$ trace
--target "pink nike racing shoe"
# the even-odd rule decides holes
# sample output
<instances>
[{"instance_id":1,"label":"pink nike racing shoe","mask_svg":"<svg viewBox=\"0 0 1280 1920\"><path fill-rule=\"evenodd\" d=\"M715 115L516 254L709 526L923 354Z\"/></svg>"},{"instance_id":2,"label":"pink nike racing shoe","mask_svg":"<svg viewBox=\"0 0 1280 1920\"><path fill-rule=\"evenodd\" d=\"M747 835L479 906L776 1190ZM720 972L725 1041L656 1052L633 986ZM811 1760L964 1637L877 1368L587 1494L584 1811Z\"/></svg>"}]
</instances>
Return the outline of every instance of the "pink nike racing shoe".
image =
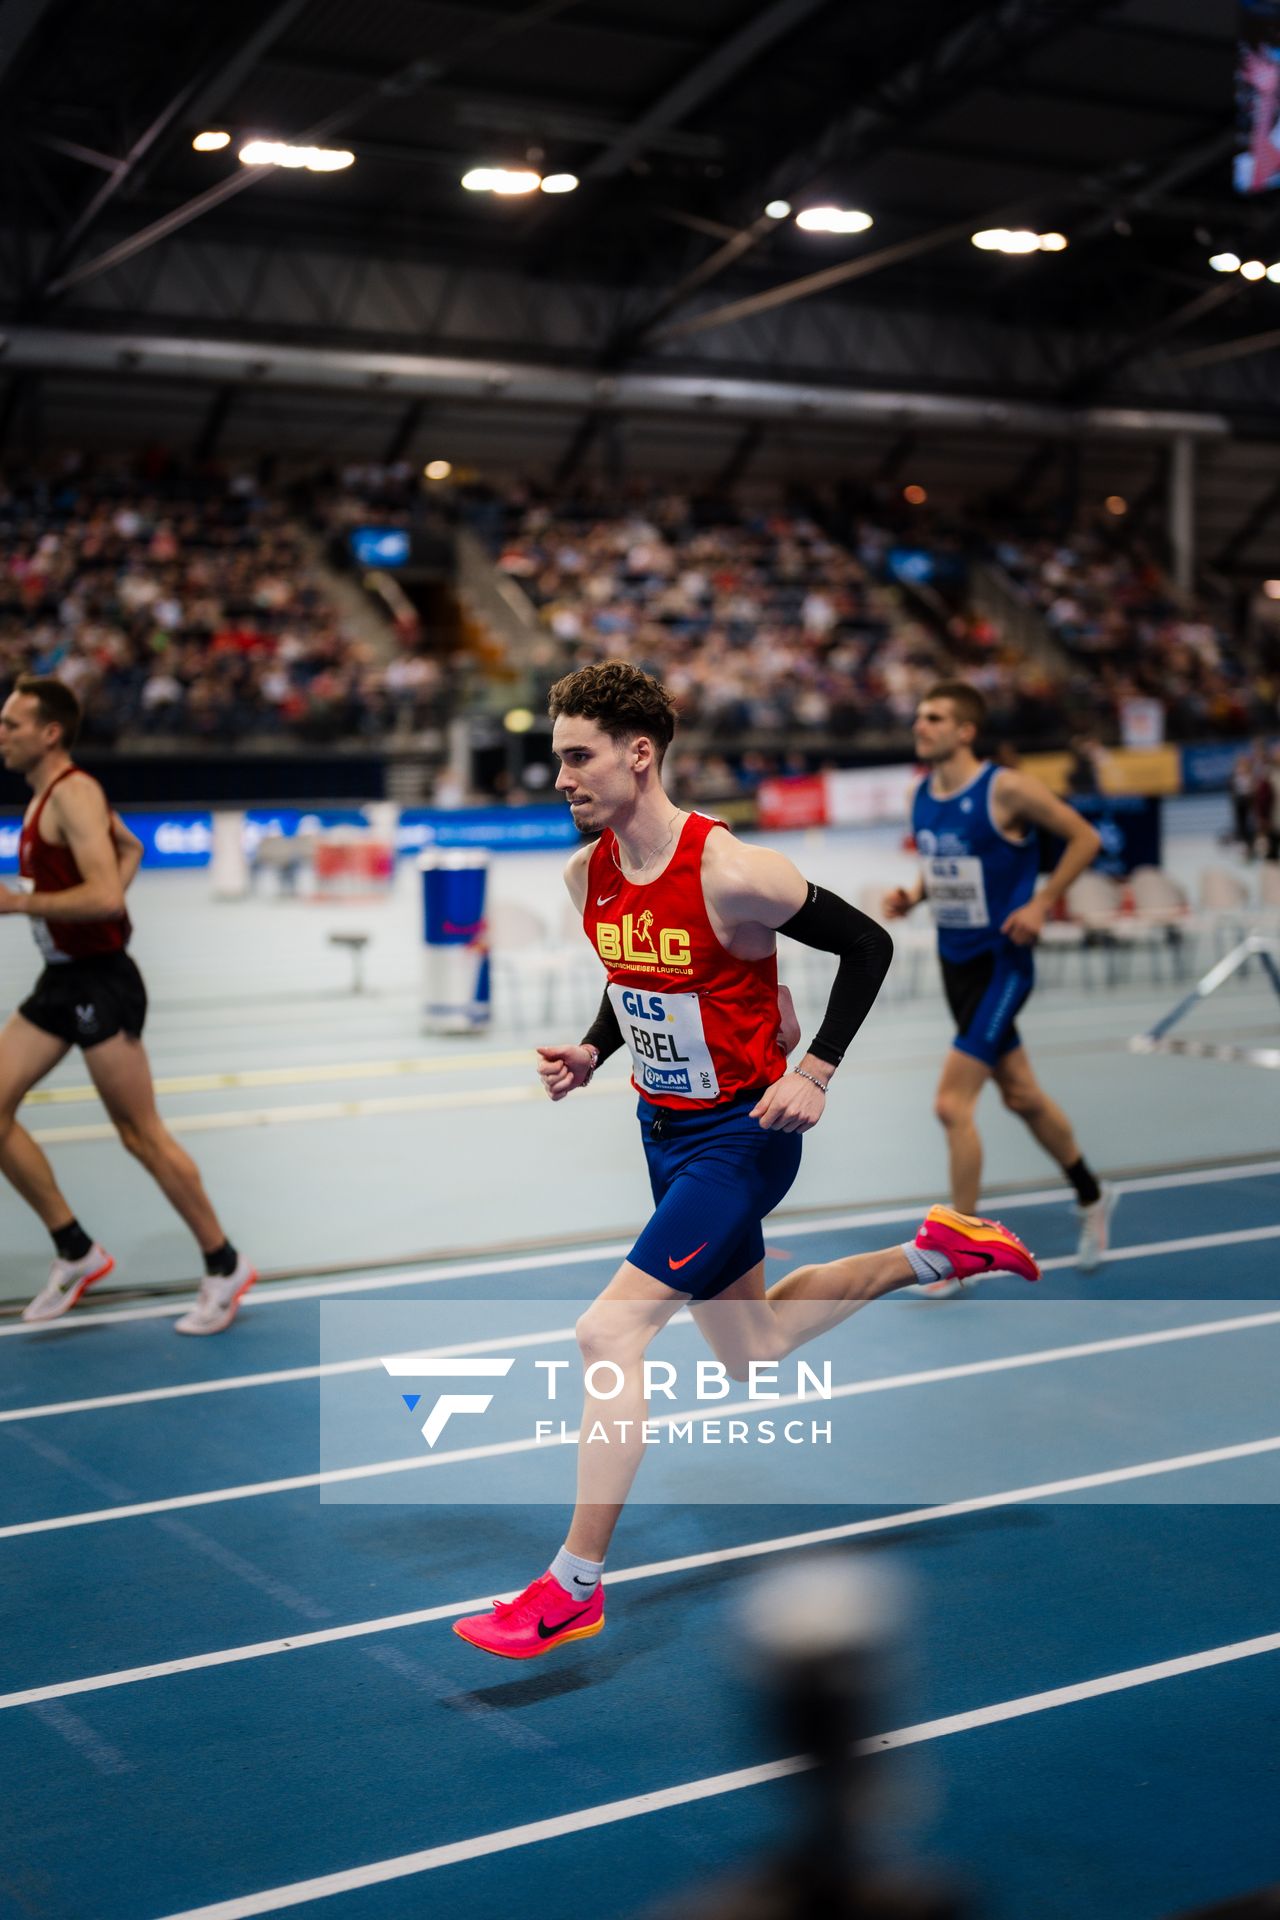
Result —
<instances>
[{"instance_id":1,"label":"pink nike racing shoe","mask_svg":"<svg viewBox=\"0 0 1280 1920\"><path fill-rule=\"evenodd\" d=\"M949 1261L956 1279L962 1281L996 1272L1015 1273L1032 1283L1040 1278L1040 1271L1034 1256L1018 1236L997 1222L960 1213L945 1205L936 1205L929 1210L915 1240L915 1245L925 1251L942 1253Z\"/></svg>"},{"instance_id":2,"label":"pink nike racing shoe","mask_svg":"<svg viewBox=\"0 0 1280 1920\"><path fill-rule=\"evenodd\" d=\"M590 1599L583 1603L564 1589L548 1570L511 1602L496 1601L491 1612L465 1617L453 1622L453 1631L469 1643L489 1653L512 1659L535 1659L561 1644L597 1635L604 1627L604 1597L602 1584L597 1585Z\"/></svg>"}]
</instances>

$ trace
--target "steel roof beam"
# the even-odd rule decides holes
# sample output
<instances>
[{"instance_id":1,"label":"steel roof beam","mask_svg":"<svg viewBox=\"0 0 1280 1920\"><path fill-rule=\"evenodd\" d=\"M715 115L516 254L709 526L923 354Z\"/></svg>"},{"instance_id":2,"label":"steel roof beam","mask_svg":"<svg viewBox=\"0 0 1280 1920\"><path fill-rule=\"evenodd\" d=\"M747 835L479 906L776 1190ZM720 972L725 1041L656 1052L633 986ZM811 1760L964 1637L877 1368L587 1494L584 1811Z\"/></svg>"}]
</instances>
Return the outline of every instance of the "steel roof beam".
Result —
<instances>
[{"instance_id":1,"label":"steel roof beam","mask_svg":"<svg viewBox=\"0 0 1280 1920\"><path fill-rule=\"evenodd\" d=\"M1231 423L1222 413L1149 407L1081 407L954 394L654 370L605 376L590 368L511 360L298 346L264 339L231 340L148 333L137 328L100 332L80 328L17 326L5 330L5 366L14 369L115 375L125 365L137 374L212 384L252 379L259 385L368 393L372 384L403 399L441 396L454 406L479 402L572 410L577 416L592 410L718 416L731 420L806 420L836 427L855 422L902 430L918 421L942 429L1055 435L1086 433L1146 437L1184 432L1202 437L1226 435Z\"/></svg>"},{"instance_id":2,"label":"steel roof beam","mask_svg":"<svg viewBox=\"0 0 1280 1920\"><path fill-rule=\"evenodd\" d=\"M0 86L4 83L8 73L54 3L54 0L0 0Z\"/></svg>"},{"instance_id":3,"label":"steel roof beam","mask_svg":"<svg viewBox=\"0 0 1280 1920\"><path fill-rule=\"evenodd\" d=\"M763 8L693 66L583 169L583 179L604 180L618 176L654 140L682 123L755 60L826 5L828 0L772 0Z\"/></svg>"},{"instance_id":4,"label":"steel roof beam","mask_svg":"<svg viewBox=\"0 0 1280 1920\"><path fill-rule=\"evenodd\" d=\"M321 144L356 124L366 113L389 98L403 99L417 92L448 69L478 56L503 40L535 27L569 9L575 0L536 0L518 13L497 19L453 45L445 64L421 57L293 137L298 145ZM275 172L273 166L245 166L91 260L59 274L46 288L47 295L58 295L133 258Z\"/></svg>"},{"instance_id":5,"label":"steel roof beam","mask_svg":"<svg viewBox=\"0 0 1280 1920\"><path fill-rule=\"evenodd\" d=\"M1011 59L1023 57L1118 3L1113 0L1000 0L1000 4L975 9L934 47L909 62L839 114L812 143L777 166L750 191L753 203L760 206L775 196L791 198L831 166L853 167L883 149L906 145L905 135L948 109L987 80L1001 72ZM630 346L641 344L656 321L665 317L700 287L756 247L776 224L756 217L736 245L730 243L665 296ZM812 291L820 290L820 276L812 276ZM790 291L788 298L805 297L802 292Z\"/></svg>"}]
</instances>

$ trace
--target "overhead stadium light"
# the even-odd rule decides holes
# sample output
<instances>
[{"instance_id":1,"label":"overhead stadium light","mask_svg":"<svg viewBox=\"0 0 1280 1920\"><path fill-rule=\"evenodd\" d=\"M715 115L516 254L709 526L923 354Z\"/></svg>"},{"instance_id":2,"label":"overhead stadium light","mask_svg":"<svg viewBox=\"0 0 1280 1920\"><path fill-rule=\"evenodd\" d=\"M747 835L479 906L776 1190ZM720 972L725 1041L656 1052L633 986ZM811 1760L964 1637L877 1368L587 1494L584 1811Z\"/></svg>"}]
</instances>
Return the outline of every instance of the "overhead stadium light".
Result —
<instances>
[{"instance_id":1,"label":"overhead stadium light","mask_svg":"<svg viewBox=\"0 0 1280 1920\"><path fill-rule=\"evenodd\" d=\"M1267 269L1264 263L1256 259L1243 262L1240 268L1241 277L1249 281L1258 281L1266 276Z\"/></svg>"},{"instance_id":2,"label":"overhead stadium light","mask_svg":"<svg viewBox=\"0 0 1280 1920\"><path fill-rule=\"evenodd\" d=\"M490 192L503 196L521 196L537 191L541 183L541 176L535 171L528 169L513 169L497 167L478 167L470 170L462 177L461 183L464 189L475 192Z\"/></svg>"},{"instance_id":3,"label":"overhead stadium light","mask_svg":"<svg viewBox=\"0 0 1280 1920\"><path fill-rule=\"evenodd\" d=\"M1223 251L1210 257L1209 264L1212 270L1222 273L1229 273L1238 271L1242 265L1239 256L1229 251Z\"/></svg>"},{"instance_id":4,"label":"overhead stadium light","mask_svg":"<svg viewBox=\"0 0 1280 1920\"><path fill-rule=\"evenodd\" d=\"M971 237L971 243L980 250L995 251L1008 255L1028 255L1037 251L1056 252L1064 250L1068 244L1067 237L1057 232L1040 234L1027 230L989 229L976 232Z\"/></svg>"},{"instance_id":5,"label":"overhead stadium light","mask_svg":"<svg viewBox=\"0 0 1280 1920\"><path fill-rule=\"evenodd\" d=\"M1273 283L1280 283L1280 262L1273 262L1267 269L1266 278Z\"/></svg>"},{"instance_id":6,"label":"overhead stadium light","mask_svg":"<svg viewBox=\"0 0 1280 1920\"><path fill-rule=\"evenodd\" d=\"M215 152L226 148L231 142L231 135L228 131L201 131L193 138L192 145L196 152Z\"/></svg>"},{"instance_id":7,"label":"overhead stadium light","mask_svg":"<svg viewBox=\"0 0 1280 1920\"><path fill-rule=\"evenodd\" d=\"M316 172L331 172L345 169L354 163L355 155L350 151L295 146L285 142L258 139L247 142L238 152L238 160L247 166L272 165L291 170L306 170Z\"/></svg>"},{"instance_id":8,"label":"overhead stadium light","mask_svg":"<svg viewBox=\"0 0 1280 1920\"><path fill-rule=\"evenodd\" d=\"M543 193L554 195L568 193L577 189L579 180L577 176L567 171L543 176L540 183L540 189Z\"/></svg>"},{"instance_id":9,"label":"overhead stadium light","mask_svg":"<svg viewBox=\"0 0 1280 1920\"><path fill-rule=\"evenodd\" d=\"M765 213L768 218L775 220L781 220L787 218L791 211L791 204L784 199L775 199L766 204Z\"/></svg>"},{"instance_id":10,"label":"overhead stadium light","mask_svg":"<svg viewBox=\"0 0 1280 1920\"><path fill-rule=\"evenodd\" d=\"M796 225L805 231L837 233L855 233L865 231L873 225L873 218L863 211L832 206L820 206L801 210L796 216Z\"/></svg>"}]
</instances>

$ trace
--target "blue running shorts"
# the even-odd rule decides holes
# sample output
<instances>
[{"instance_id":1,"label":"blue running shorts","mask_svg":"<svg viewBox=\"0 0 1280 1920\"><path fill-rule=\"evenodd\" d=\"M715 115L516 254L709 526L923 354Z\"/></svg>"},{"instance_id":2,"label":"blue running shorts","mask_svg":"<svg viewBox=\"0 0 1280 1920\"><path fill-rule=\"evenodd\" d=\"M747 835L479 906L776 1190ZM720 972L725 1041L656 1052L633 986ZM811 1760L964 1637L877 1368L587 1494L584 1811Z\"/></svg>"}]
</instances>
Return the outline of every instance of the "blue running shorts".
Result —
<instances>
[{"instance_id":1,"label":"blue running shorts","mask_svg":"<svg viewBox=\"0 0 1280 1920\"><path fill-rule=\"evenodd\" d=\"M1023 1044L1014 1021L1034 987L1034 959L1032 950L1007 941L1002 949L962 961L941 961L944 989L958 1030L953 1046L993 1069L1000 1059Z\"/></svg>"},{"instance_id":2,"label":"blue running shorts","mask_svg":"<svg viewBox=\"0 0 1280 1920\"><path fill-rule=\"evenodd\" d=\"M697 1301L715 1297L764 1259L763 1219L779 1204L793 1184L801 1161L802 1135L763 1129L749 1114L764 1090L755 1088L716 1108L683 1113L640 1100L637 1107L656 1210L627 1256L635 1267Z\"/></svg>"}]
</instances>

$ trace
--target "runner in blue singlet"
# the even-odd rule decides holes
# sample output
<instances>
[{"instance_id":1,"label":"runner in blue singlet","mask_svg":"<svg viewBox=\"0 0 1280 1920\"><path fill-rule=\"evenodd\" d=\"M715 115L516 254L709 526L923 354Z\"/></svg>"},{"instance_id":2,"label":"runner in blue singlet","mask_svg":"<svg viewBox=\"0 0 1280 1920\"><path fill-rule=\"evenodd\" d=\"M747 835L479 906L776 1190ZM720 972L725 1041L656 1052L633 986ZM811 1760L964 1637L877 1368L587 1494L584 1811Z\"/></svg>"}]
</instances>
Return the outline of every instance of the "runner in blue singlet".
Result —
<instances>
[{"instance_id":1,"label":"runner in blue singlet","mask_svg":"<svg viewBox=\"0 0 1280 1920\"><path fill-rule=\"evenodd\" d=\"M930 770L913 797L912 823L922 871L915 891L899 888L883 903L887 918L901 918L927 899L935 919L944 988L958 1030L940 1078L934 1110L947 1132L953 1205L967 1213L977 1210L983 1148L976 1124L977 1100L988 1081L994 1078L1007 1105L1063 1169L1075 1190L1082 1218L1077 1263L1084 1271L1098 1267L1105 1254L1114 1194L1100 1185L1081 1154L1068 1118L1037 1081L1015 1023L1034 986L1034 945L1054 905L1095 858L1101 842L1092 826L1034 777L978 759L973 746L986 720L985 704L976 689L960 681L938 683L921 702L915 721L916 757ZM1039 828L1066 842L1061 859L1038 892ZM954 1292L956 1285L946 1280L927 1292Z\"/></svg>"}]
</instances>

